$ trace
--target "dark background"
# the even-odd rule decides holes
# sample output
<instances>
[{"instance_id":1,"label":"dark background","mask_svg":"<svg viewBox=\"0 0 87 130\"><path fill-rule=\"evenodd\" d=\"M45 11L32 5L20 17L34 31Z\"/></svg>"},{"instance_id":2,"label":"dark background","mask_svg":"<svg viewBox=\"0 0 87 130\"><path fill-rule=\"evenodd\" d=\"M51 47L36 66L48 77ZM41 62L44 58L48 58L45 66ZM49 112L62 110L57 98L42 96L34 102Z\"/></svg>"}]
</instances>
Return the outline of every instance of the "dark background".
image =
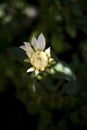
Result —
<instances>
[{"instance_id":1,"label":"dark background","mask_svg":"<svg viewBox=\"0 0 87 130\"><path fill-rule=\"evenodd\" d=\"M85 0L33 0L29 1L25 0L0 0L0 75L0 115L1 123L8 128L25 128L35 130L35 129L40 130L70 130L76 129L78 130L87 129L87 1ZM32 85L33 81L30 76L26 74L26 70L28 66L27 64L23 62L23 56L17 48L14 49L14 47L19 47L25 41L31 41L32 36L38 36L42 32L46 38L47 43L47 47L51 46L52 49L57 57L70 66L76 77L76 83L72 83L65 80L64 81L52 79L53 85L54 86L56 84L57 89L51 90L45 93L43 89L39 90L39 92L34 93L32 90ZM52 85L47 81L47 87ZM41 87L45 85L41 85Z\"/></svg>"}]
</instances>

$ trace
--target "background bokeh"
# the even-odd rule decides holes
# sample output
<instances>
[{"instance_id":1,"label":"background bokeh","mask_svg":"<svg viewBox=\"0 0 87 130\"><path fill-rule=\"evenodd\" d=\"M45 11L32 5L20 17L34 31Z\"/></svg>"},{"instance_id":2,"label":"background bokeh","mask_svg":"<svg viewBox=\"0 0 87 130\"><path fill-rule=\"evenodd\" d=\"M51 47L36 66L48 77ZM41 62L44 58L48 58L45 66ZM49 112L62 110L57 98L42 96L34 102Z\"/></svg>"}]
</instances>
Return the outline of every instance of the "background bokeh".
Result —
<instances>
[{"instance_id":1,"label":"background bokeh","mask_svg":"<svg viewBox=\"0 0 87 130\"><path fill-rule=\"evenodd\" d=\"M8 128L27 128L33 130L37 129L38 130L71 130L76 129L78 130L87 129L87 0L29 0L31 1L25 0L0 0L0 113L0 117L5 127L5 121L6 121ZM51 46L52 50L59 59L69 65L71 69L74 73L76 77L76 81L74 83L63 79L62 78L58 79L48 77L41 82L37 81L35 85L33 78L31 78L29 74L26 74L26 69L28 68L28 64L24 63L23 58L25 57L24 53L17 48L25 41L30 41L33 36L38 36L42 32L46 38L47 47ZM34 91L34 85L38 86L37 87L37 91Z\"/></svg>"}]
</instances>

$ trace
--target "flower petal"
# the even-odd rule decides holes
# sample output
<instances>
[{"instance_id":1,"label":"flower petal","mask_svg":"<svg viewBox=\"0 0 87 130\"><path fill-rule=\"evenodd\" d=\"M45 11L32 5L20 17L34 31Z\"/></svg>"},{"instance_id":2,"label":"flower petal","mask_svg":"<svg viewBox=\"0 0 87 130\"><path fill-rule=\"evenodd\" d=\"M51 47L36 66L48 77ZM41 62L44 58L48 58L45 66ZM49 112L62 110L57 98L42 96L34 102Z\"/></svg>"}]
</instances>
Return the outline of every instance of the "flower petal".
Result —
<instances>
[{"instance_id":1,"label":"flower petal","mask_svg":"<svg viewBox=\"0 0 87 130\"><path fill-rule=\"evenodd\" d=\"M20 46L20 48L26 51L27 51L27 48L30 47L30 43L26 42L24 42L25 45Z\"/></svg>"},{"instance_id":2,"label":"flower petal","mask_svg":"<svg viewBox=\"0 0 87 130\"><path fill-rule=\"evenodd\" d=\"M46 43L44 35L41 33L38 37L38 42L39 48L40 50L44 50L45 48Z\"/></svg>"},{"instance_id":3,"label":"flower petal","mask_svg":"<svg viewBox=\"0 0 87 130\"><path fill-rule=\"evenodd\" d=\"M26 51L26 47L27 46L23 45L18 48L20 48Z\"/></svg>"},{"instance_id":4,"label":"flower petal","mask_svg":"<svg viewBox=\"0 0 87 130\"><path fill-rule=\"evenodd\" d=\"M52 62L54 59L53 58L49 58L49 62Z\"/></svg>"},{"instance_id":5,"label":"flower petal","mask_svg":"<svg viewBox=\"0 0 87 130\"><path fill-rule=\"evenodd\" d=\"M39 74L39 70L35 70L35 74L38 75Z\"/></svg>"},{"instance_id":6,"label":"flower petal","mask_svg":"<svg viewBox=\"0 0 87 130\"><path fill-rule=\"evenodd\" d=\"M34 36L32 39L32 45L37 52L38 49L38 42L36 38Z\"/></svg>"},{"instance_id":7,"label":"flower petal","mask_svg":"<svg viewBox=\"0 0 87 130\"><path fill-rule=\"evenodd\" d=\"M26 53L30 59L31 56L34 52L34 50L30 47L28 47L26 51Z\"/></svg>"},{"instance_id":8,"label":"flower petal","mask_svg":"<svg viewBox=\"0 0 87 130\"><path fill-rule=\"evenodd\" d=\"M25 46L28 47L30 46L30 43L28 42L24 42Z\"/></svg>"},{"instance_id":9,"label":"flower petal","mask_svg":"<svg viewBox=\"0 0 87 130\"><path fill-rule=\"evenodd\" d=\"M34 71L35 69L32 67L28 69L27 72L27 73L30 72Z\"/></svg>"},{"instance_id":10,"label":"flower petal","mask_svg":"<svg viewBox=\"0 0 87 130\"><path fill-rule=\"evenodd\" d=\"M34 49L33 51L32 47L24 45L20 46L20 48L24 50L25 52L26 50L26 54L29 56L27 57L32 57L30 56L34 53Z\"/></svg>"},{"instance_id":11,"label":"flower petal","mask_svg":"<svg viewBox=\"0 0 87 130\"><path fill-rule=\"evenodd\" d=\"M51 55L50 50L50 46L49 48L45 50L45 52L49 58Z\"/></svg>"}]
</instances>

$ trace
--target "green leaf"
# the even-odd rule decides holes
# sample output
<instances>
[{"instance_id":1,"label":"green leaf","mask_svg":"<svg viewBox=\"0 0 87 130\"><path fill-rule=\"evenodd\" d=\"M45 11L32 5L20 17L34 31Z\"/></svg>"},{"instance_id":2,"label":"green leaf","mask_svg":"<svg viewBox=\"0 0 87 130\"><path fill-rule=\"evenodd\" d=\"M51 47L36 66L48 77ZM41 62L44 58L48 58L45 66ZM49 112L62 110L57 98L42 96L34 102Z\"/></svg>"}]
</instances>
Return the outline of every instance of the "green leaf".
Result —
<instances>
[{"instance_id":1,"label":"green leaf","mask_svg":"<svg viewBox=\"0 0 87 130\"><path fill-rule=\"evenodd\" d=\"M75 81L76 79L75 75L74 74L70 68L71 67L67 67L69 66L65 64L66 63L59 61L61 62L59 62L55 65L50 68L50 75L51 73L54 77L55 75L55 78L61 78L66 79L70 81Z\"/></svg>"},{"instance_id":2,"label":"green leaf","mask_svg":"<svg viewBox=\"0 0 87 130\"><path fill-rule=\"evenodd\" d=\"M78 55L77 54L73 54L71 63L70 64L71 68L75 71L77 70L80 63L80 60Z\"/></svg>"},{"instance_id":3,"label":"green leaf","mask_svg":"<svg viewBox=\"0 0 87 130\"><path fill-rule=\"evenodd\" d=\"M17 47L13 47L8 50L13 54L16 59L20 61L24 61L27 57L24 50L21 49Z\"/></svg>"},{"instance_id":4,"label":"green leaf","mask_svg":"<svg viewBox=\"0 0 87 130\"><path fill-rule=\"evenodd\" d=\"M47 93L44 87L44 83L43 85L41 81L36 81L34 86L36 90L36 93L40 96L46 96L47 94Z\"/></svg>"},{"instance_id":5,"label":"green leaf","mask_svg":"<svg viewBox=\"0 0 87 130\"><path fill-rule=\"evenodd\" d=\"M84 61L86 61L87 63L87 39L85 40L80 43L80 49L81 47L82 51L81 50L82 54Z\"/></svg>"},{"instance_id":6,"label":"green leaf","mask_svg":"<svg viewBox=\"0 0 87 130\"><path fill-rule=\"evenodd\" d=\"M78 16L82 16L82 12L80 6L78 2L73 2L70 6L70 8L74 14Z\"/></svg>"},{"instance_id":7,"label":"green leaf","mask_svg":"<svg viewBox=\"0 0 87 130\"><path fill-rule=\"evenodd\" d=\"M65 29L66 29L66 31L72 38L76 37L76 32L77 34L75 26L71 25L67 25Z\"/></svg>"},{"instance_id":8,"label":"green leaf","mask_svg":"<svg viewBox=\"0 0 87 130\"><path fill-rule=\"evenodd\" d=\"M74 95L78 94L80 87L79 89L79 85L76 81L75 83L66 83L63 87L64 92L65 92L71 96L76 96Z\"/></svg>"},{"instance_id":9,"label":"green leaf","mask_svg":"<svg viewBox=\"0 0 87 130\"><path fill-rule=\"evenodd\" d=\"M63 33L55 33L57 34L53 34L51 41L52 42L52 46L55 52L57 53L61 53L66 51L70 49L71 47L70 43L69 45L65 40L64 42L64 37Z\"/></svg>"}]
</instances>

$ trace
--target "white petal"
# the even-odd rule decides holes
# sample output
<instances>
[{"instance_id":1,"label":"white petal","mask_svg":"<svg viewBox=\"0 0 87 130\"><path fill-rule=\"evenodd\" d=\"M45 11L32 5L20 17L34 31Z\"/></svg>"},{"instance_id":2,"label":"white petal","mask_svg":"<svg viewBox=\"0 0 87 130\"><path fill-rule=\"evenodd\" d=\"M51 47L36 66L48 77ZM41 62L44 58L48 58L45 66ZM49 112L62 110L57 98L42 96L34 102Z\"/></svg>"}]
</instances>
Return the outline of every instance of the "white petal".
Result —
<instances>
[{"instance_id":1,"label":"white petal","mask_svg":"<svg viewBox=\"0 0 87 130\"><path fill-rule=\"evenodd\" d=\"M26 51L29 46L30 48L30 43L26 42L24 42L25 45L20 46L20 48Z\"/></svg>"},{"instance_id":2,"label":"white petal","mask_svg":"<svg viewBox=\"0 0 87 130\"><path fill-rule=\"evenodd\" d=\"M28 42L24 42L25 46L28 47L30 46L30 43Z\"/></svg>"},{"instance_id":3,"label":"white petal","mask_svg":"<svg viewBox=\"0 0 87 130\"><path fill-rule=\"evenodd\" d=\"M34 53L34 49L33 51L32 47L28 47L26 51L32 53Z\"/></svg>"},{"instance_id":4,"label":"white petal","mask_svg":"<svg viewBox=\"0 0 87 130\"><path fill-rule=\"evenodd\" d=\"M33 51L32 47L24 45L20 46L20 48L24 50L25 50L27 55L29 56L27 57L32 57L30 56L34 53L34 49Z\"/></svg>"},{"instance_id":5,"label":"white petal","mask_svg":"<svg viewBox=\"0 0 87 130\"><path fill-rule=\"evenodd\" d=\"M50 46L49 48L45 50L45 52L48 56L49 58L51 55L50 50Z\"/></svg>"},{"instance_id":6,"label":"white petal","mask_svg":"<svg viewBox=\"0 0 87 130\"><path fill-rule=\"evenodd\" d=\"M24 45L20 46L20 48L26 51L26 47L27 46Z\"/></svg>"},{"instance_id":7,"label":"white petal","mask_svg":"<svg viewBox=\"0 0 87 130\"><path fill-rule=\"evenodd\" d=\"M26 50L26 52L28 52L33 53L34 51L30 44L31 43L25 42L24 42Z\"/></svg>"},{"instance_id":8,"label":"white petal","mask_svg":"<svg viewBox=\"0 0 87 130\"><path fill-rule=\"evenodd\" d=\"M38 38L39 49L42 50L46 49L45 48L46 43L44 35L41 33Z\"/></svg>"},{"instance_id":9,"label":"white petal","mask_svg":"<svg viewBox=\"0 0 87 130\"><path fill-rule=\"evenodd\" d=\"M32 45L36 51L37 49L38 51L38 42L36 38L34 36L32 39Z\"/></svg>"},{"instance_id":10,"label":"white petal","mask_svg":"<svg viewBox=\"0 0 87 130\"><path fill-rule=\"evenodd\" d=\"M27 72L27 73L30 72L34 71L35 69L32 67L28 69Z\"/></svg>"},{"instance_id":11,"label":"white petal","mask_svg":"<svg viewBox=\"0 0 87 130\"><path fill-rule=\"evenodd\" d=\"M39 73L39 71L37 70L35 70L35 74L38 75Z\"/></svg>"},{"instance_id":12,"label":"white petal","mask_svg":"<svg viewBox=\"0 0 87 130\"><path fill-rule=\"evenodd\" d=\"M51 62L55 59L51 58L50 57L49 62Z\"/></svg>"},{"instance_id":13,"label":"white petal","mask_svg":"<svg viewBox=\"0 0 87 130\"><path fill-rule=\"evenodd\" d=\"M34 52L34 50L30 47L29 46L26 50L26 54L28 55L29 59Z\"/></svg>"}]
</instances>

